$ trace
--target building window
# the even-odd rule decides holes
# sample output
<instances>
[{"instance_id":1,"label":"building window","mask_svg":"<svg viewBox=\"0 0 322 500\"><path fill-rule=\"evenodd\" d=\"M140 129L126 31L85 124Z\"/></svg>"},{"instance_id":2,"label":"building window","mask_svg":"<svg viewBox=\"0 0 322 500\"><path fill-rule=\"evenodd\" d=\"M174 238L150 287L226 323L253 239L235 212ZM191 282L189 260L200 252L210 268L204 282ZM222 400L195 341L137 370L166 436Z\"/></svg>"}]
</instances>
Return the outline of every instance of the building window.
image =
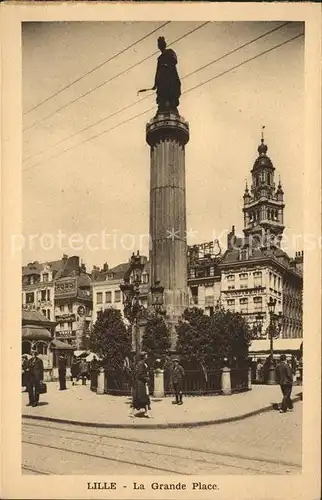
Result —
<instances>
[{"instance_id":1,"label":"building window","mask_svg":"<svg viewBox=\"0 0 322 500\"><path fill-rule=\"evenodd\" d=\"M195 278L195 270L196 269L192 268L190 270L190 278Z\"/></svg>"},{"instance_id":2,"label":"building window","mask_svg":"<svg viewBox=\"0 0 322 500\"><path fill-rule=\"evenodd\" d=\"M106 293L105 291L105 302L107 303L111 303L112 301L112 293L111 291L107 291Z\"/></svg>"},{"instance_id":3,"label":"building window","mask_svg":"<svg viewBox=\"0 0 322 500\"><path fill-rule=\"evenodd\" d=\"M64 305L60 305L60 313L64 313Z\"/></svg>"},{"instance_id":4,"label":"building window","mask_svg":"<svg viewBox=\"0 0 322 500\"><path fill-rule=\"evenodd\" d=\"M143 273L145 274L142 274L142 283L144 284L148 284L149 280L149 277L147 273Z\"/></svg>"},{"instance_id":5,"label":"building window","mask_svg":"<svg viewBox=\"0 0 322 500\"><path fill-rule=\"evenodd\" d=\"M262 272L255 272L253 273L254 279L254 287L258 287L262 286Z\"/></svg>"},{"instance_id":6,"label":"building window","mask_svg":"<svg viewBox=\"0 0 322 500\"><path fill-rule=\"evenodd\" d=\"M239 275L239 279L242 280L247 280L248 278L248 273L242 273L240 274Z\"/></svg>"},{"instance_id":7,"label":"building window","mask_svg":"<svg viewBox=\"0 0 322 500\"><path fill-rule=\"evenodd\" d=\"M32 293L26 293L26 304L29 304L34 302L34 292L30 292Z\"/></svg>"},{"instance_id":8,"label":"building window","mask_svg":"<svg viewBox=\"0 0 322 500\"><path fill-rule=\"evenodd\" d=\"M50 290L47 290L47 301L50 301Z\"/></svg>"},{"instance_id":9,"label":"building window","mask_svg":"<svg viewBox=\"0 0 322 500\"><path fill-rule=\"evenodd\" d=\"M214 276L215 272L215 270L213 266L211 267L210 268L210 276Z\"/></svg>"},{"instance_id":10,"label":"building window","mask_svg":"<svg viewBox=\"0 0 322 500\"><path fill-rule=\"evenodd\" d=\"M228 290L234 290L235 288L235 286L233 285L228 285Z\"/></svg>"},{"instance_id":11,"label":"building window","mask_svg":"<svg viewBox=\"0 0 322 500\"><path fill-rule=\"evenodd\" d=\"M41 301L46 301L46 297L47 295L46 290L41 290Z\"/></svg>"},{"instance_id":12,"label":"building window","mask_svg":"<svg viewBox=\"0 0 322 500\"><path fill-rule=\"evenodd\" d=\"M240 260L247 260L247 249L243 249L241 250L240 251Z\"/></svg>"},{"instance_id":13,"label":"building window","mask_svg":"<svg viewBox=\"0 0 322 500\"><path fill-rule=\"evenodd\" d=\"M235 300L233 299L228 299L227 302L227 306L230 311L234 311L235 309Z\"/></svg>"},{"instance_id":14,"label":"building window","mask_svg":"<svg viewBox=\"0 0 322 500\"><path fill-rule=\"evenodd\" d=\"M43 280L43 282L48 282L48 277L49 277L48 273L44 273L42 276Z\"/></svg>"},{"instance_id":15,"label":"building window","mask_svg":"<svg viewBox=\"0 0 322 500\"><path fill-rule=\"evenodd\" d=\"M246 298L241 298L240 301L240 312L243 313L248 313L248 299Z\"/></svg>"},{"instance_id":16,"label":"building window","mask_svg":"<svg viewBox=\"0 0 322 500\"><path fill-rule=\"evenodd\" d=\"M51 313L49 309L47 311L47 317L49 321L51 318Z\"/></svg>"},{"instance_id":17,"label":"building window","mask_svg":"<svg viewBox=\"0 0 322 500\"><path fill-rule=\"evenodd\" d=\"M227 277L227 281L231 281L229 282L235 281L235 275L228 275Z\"/></svg>"},{"instance_id":18,"label":"building window","mask_svg":"<svg viewBox=\"0 0 322 500\"><path fill-rule=\"evenodd\" d=\"M103 302L103 296L102 292L97 292L96 296L96 300L97 304L102 304Z\"/></svg>"},{"instance_id":19,"label":"building window","mask_svg":"<svg viewBox=\"0 0 322 500\"><path fill-rule=\"evenodd\" d=\"M257 312L261 312L262 310L262 297L254 297L253 301L254 303L254 311Z\"/></svg>"},{"instance_id":20,"label":"building window","mask_svg":"<svg viewBox=\"0 0 322 500\"><path fill-rule=\"evenodd\" d=\"M119 290L115 290L114 295L115 302L121 302L121 291Z\"/></svg>"},{"instance_id":21,"label":"building window","mask_svg":"<svg viewBox=\"0 0 322 500\"><path fill-rule=\"evenodd\" d=\"M71 313L72 313L72 304L69 303L68 306L68 312Z\"/></svg>"},{"instance_id":22,"label":"building window","mask_svg":"<svg viewBox=\"0 0 322 500\"><path fill-rule=\"evenodd\" d=\"M46 318L47 316L47 311L44 309L42 309L42 313Z\"/></svg>"}]
</instances>

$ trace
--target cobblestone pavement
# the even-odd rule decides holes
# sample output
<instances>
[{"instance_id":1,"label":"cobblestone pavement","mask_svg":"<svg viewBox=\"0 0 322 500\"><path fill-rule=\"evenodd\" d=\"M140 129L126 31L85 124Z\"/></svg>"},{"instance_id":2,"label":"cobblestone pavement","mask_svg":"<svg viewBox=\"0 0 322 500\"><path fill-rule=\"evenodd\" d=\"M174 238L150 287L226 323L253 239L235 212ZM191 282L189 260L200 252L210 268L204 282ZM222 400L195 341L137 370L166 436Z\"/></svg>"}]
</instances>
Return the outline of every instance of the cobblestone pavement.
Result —
<instances>
[{"instance_id":1,"label":"cobblestone pavement","mask_svg":"<svg viewBox=\"0 0 322 500\"><path fill-rule=\"evenodd\" d=\"M115 475L119 474L132 475L182 474L186 475L231 474L297 474L301 472L301 433L302 403L296 403L293 413L281 414L275 411L248 418L243 421L191 429L163 429L159 430L145 429L95 429L51 423L23 420L22 468L24 474L93 474Z\"/></svg>"}]
</instances>

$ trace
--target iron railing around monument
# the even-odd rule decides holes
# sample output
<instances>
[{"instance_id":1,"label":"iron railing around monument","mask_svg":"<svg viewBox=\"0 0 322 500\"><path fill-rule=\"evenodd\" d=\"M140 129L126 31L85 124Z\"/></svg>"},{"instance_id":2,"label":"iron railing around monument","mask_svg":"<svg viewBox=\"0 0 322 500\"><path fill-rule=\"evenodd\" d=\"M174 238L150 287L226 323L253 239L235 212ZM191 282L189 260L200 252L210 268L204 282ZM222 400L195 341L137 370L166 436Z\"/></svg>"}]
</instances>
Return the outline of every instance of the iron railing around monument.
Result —
<instances>
[{"instance_id":1,"label":"iron railing around monument","mask_svg":"<svg viewBox=\"0 0 322 500\"><path fill-rule=\"evenodd\" d=\"M98 374L98 370L96 369L91 369L90 372L90 390L96 392L97 388Z\"/></svg>"},{"instance_id":2,"label":"iron railing around monument","mask_svg":"<svg viewBox=\"0 0 322 500\"><path fill-rule=\"evenodd\" d=\"M182 392L186 395L190 395L194 396L205 395L219 394L221 391L221 369L204 372L201 370L185 370L185 375L182 384ZM172 394L173 390L171 380L171 372L165 371L164 381L165 389L165 394Z\"/></svg>"},{"instance_id":3,"label":"iron railing around monument","mask_svg":"<svg viewBox=\"0 0 322 500\"><path fill-rule=\"evenodd\" d=\"M182 385L182 390L185 395L197 396L206 395L214 395L221 394L222 390L222 369L216 369L204 372L201 370L185 370L185 375ZM130 396L132 389L133 379L131 375L121 370L106 370L104 378L104 392L108 394L124 396ZM231 382L231 388L232 392L241 392L249 389L248 376L248 368L231 368L230 372ZM166 396L174 394L171 380L171 370L164 370L164 392ZM92 391L96 392L97 388L98 370L95 369L90 371L90 387ZM154 390L154 372L151 371L149 383L149 392L152 397Z\"/></svg>"},{"instance_id":4,"label":"iron railing around monument","mask_svg":"<svg viewBox=\"0 0 322 500\"><path fill-rule=\"evenodd\" d=\"M244 368L232 368L230 373L231 381L231 388L232 392L241 392L249 389L249 369L248 367Z\"/></svg>"}]
</instances>

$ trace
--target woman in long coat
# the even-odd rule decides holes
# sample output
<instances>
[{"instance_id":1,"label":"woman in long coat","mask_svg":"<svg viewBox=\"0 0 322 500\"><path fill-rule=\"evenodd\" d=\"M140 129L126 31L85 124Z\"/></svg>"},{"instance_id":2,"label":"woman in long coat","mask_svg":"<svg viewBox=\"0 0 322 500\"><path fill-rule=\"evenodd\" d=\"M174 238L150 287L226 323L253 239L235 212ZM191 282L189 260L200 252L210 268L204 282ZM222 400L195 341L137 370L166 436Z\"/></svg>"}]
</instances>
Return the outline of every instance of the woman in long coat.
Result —
<instances>
[{"instance_id":1,"label":"woman in long coat","mask_svg":"<svg viewBox=\"0 0 322 500\"><path fill-rule=\"evenodd\" d=\"M133 409L139 410L144 409L146 417L151 418L150 412L151 408L148 385L150 377L149 372L149 368L147 362L147 354L142 352L140 356L142 358L138 363L136 368L135 381L133 388L132 400L131 411L130 416L133 416Z\"/></svg>"}]
</instances>

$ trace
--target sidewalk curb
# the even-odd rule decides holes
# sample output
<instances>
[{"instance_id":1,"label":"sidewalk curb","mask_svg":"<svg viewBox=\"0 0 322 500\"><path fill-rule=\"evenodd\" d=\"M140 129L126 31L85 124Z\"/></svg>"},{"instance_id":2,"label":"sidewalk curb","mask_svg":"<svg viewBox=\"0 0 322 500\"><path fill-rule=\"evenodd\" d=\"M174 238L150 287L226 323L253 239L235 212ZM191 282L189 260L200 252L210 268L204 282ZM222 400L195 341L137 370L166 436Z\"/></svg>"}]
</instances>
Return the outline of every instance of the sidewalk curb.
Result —
<instances>
[{"instance_id":1,"label":"sidewalk curb","mask_svg":"<svg viewBox=\"0 0 322 500\"><path fill-rule=\"evenodd\" d=\"M149 424L151 425L143 424L122 424L91 422L87 422L60 418L22 414L23 419L37 420L85 427L113 429L154 429L189 428L223 424L242 420L264 413L274 410L274 404L270 404L270 405L250 412L232 417L223 418L205 421L183 422L163 424ZM295 403L302 400L302 393L298 393L292 400Z\"/></svg>"}]
</instances>

